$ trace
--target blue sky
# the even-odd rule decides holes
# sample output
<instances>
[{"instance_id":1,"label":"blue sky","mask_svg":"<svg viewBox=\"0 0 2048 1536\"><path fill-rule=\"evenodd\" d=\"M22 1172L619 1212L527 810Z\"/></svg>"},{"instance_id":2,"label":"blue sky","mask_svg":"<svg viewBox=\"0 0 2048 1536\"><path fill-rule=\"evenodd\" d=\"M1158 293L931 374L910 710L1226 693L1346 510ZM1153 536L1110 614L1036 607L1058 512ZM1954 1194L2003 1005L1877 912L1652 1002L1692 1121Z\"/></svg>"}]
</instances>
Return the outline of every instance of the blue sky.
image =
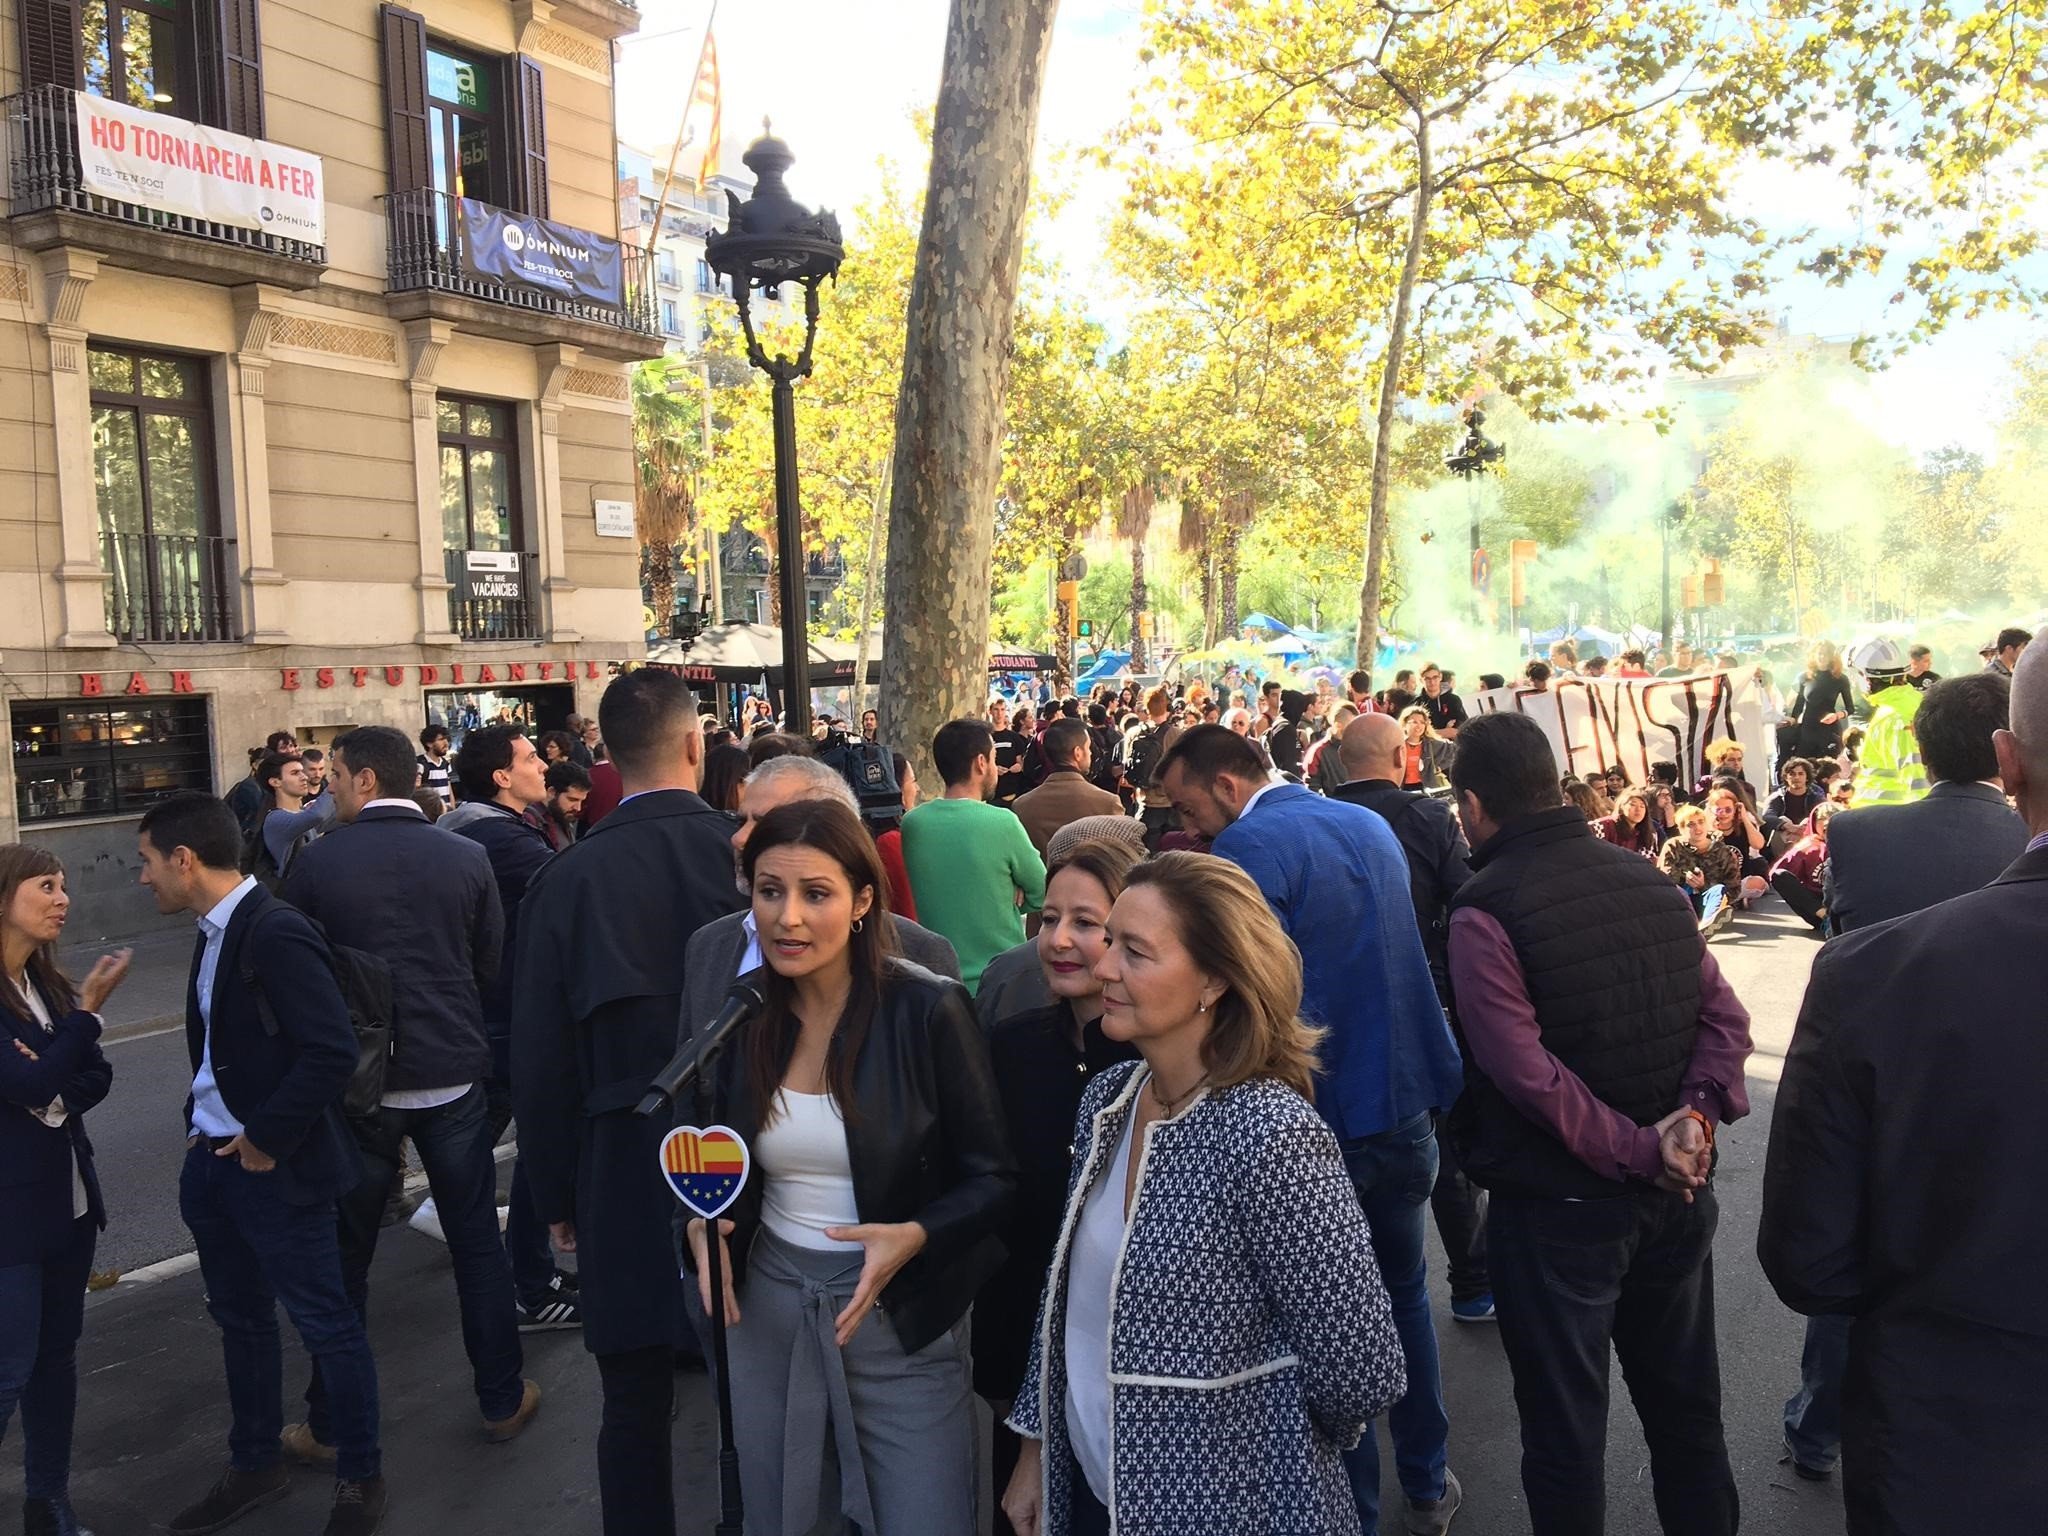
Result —
<instances>
[{"instance_id":1,"label":"blue sky","mask_svg":"<svg viewBox=\"0 0 2048 1536\"><path fill-rule=\"evenodd\" d=\"M722 0L716 25L729 155L754 137L767 114L798 157L790 182L798 198L846 213L875 190L883 157L911 165L921 157L910 117L935 97L942 59L948 0L774 0ZM1099 142L1120 121L1141 81L1138 0L1063 0L1055 30L1041 115L1039 177L1065 186L1070 200L1046 238L1082 293L1111 289L1096 252L1119 189L1106 173L1076 170L1071 152ZM1962 324L1872 377L1868 399L1882 431L1916 454L1953 442L1988 450L2008 356L2048 330L2003 316ZM647 148L670 140L688 85L709 0L641 0L642 37L625 43L619 70L621 133ZM1841 339L1885 326L1886 283L1836 291L1796 274L1779 285L1773 301L1794 331ZM1846 189L1832 173L1773 167L1742 189L1753 211L1781 227L1816 218L1842 217L1851 204Z\"/></svg>"}]
</instances>

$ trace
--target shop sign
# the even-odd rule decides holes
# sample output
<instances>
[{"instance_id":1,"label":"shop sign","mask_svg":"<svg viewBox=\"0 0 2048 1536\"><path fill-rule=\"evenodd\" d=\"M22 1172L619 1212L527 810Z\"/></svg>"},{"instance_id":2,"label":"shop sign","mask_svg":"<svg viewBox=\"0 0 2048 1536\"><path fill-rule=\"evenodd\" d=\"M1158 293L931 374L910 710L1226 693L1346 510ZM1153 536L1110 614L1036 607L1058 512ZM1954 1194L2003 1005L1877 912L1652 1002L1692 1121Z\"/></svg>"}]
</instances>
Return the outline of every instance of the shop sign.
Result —
<instances>
[{"instance_id":1,"label":"shop sign","mask_svg":"<svg viewBox=\"0 0 2048 1536\"><path fill-rule=\"evenodd\" d=\"M460 261L467 276L617 309L624 309L623 259L619 242L582 229L505 210L467 198L456 199L461 226Z\"/></svg>"},{"instance_id":2,"label":"shop sign","mask_svg":"<svg viewBox=\"0 0 2048 1536\"><path fill-rule=\"evenodd\" d=\"M324 182L322 158L290 147L239 135L81 92L73 94L81 186L112 200L313 244L325 244Z\"/></svg>"},{"instance_id":3,"label":"shop sign","mask_svg":"<svg viewBox=\"0 0 2048 1536\"><path fill-rule=\"evenodd\" d=\"M496 600L525 601L526 594L521 553L514 551L472 551L466 551L460 597L462 601Z\"/></svg>"},{"instance_id":4,"label":"shop sign","mask_svg":"<svg viewBox=\"0 0 2048 1536\"><path fill-rule=\"evenodd\" d=\"M309 687L317 691L346 686L366 690L374 681L393 688L409 685L467 687L533 683L567 683L604 677L607 663L571 660L542 660L434 665L365 665L280 668L280 691L295 692ZM78 693L81 697L99 697L114 693L138 696L159 692L194 694L192 670L175 670L160 676L157 685L143 672L132 672L123 685L118 674L80 673Z\"/></svg>"}]
</instances>

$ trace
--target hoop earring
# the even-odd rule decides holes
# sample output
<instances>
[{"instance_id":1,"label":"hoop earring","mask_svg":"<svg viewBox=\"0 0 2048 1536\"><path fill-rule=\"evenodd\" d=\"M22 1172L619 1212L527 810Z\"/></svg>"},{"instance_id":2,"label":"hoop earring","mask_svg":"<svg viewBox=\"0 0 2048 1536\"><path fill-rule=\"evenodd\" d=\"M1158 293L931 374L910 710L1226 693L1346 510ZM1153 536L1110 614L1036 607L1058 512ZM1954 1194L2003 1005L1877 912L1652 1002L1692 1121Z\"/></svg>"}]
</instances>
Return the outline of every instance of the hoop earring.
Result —
<instances>
[{"instance_id":1,"label":"hoop earring","mask_svg":"<svg viewBox=\"0 0 2048 1536\"><path fill-rule=\"evenodd\" d=\"M857 918L852 921L851 930L854 934L862 933L863 923L863 919Z\"/></svg>"}]
</instances>

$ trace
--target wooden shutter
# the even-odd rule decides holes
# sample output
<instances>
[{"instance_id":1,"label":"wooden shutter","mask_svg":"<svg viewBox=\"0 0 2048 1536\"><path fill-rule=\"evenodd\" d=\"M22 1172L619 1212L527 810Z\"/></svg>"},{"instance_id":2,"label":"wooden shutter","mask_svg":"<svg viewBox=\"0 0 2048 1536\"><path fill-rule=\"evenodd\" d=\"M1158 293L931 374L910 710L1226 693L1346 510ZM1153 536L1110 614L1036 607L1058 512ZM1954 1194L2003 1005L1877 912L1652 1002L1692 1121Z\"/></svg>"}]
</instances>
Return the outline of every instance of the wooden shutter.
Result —
<instances>
[{"instance_id":1,"label":"wooden shutter","mask_svg":"<svg viewBox=\"0 0 2048 1536\"><path fill-rule=\"evenodd\" d=\"M19 0L18 19L23 87L56 86L75 90L83 88L81 36L82 21L80 0Z\"/></svg>"},{"instance_id":2,"label":"wooden shutter","mask_svg":"<svg viewBox=\"0 0 2048 1536\"><path fill-rule=\"evenodd\" d=\"M423 16L389 3L380 6L387 110L386 129L390 192L400 193L431 185L429 113L427 104L426 29Z\"/></svg>"},{"instance_id":3,"label":"wooden shutter","mask_svg":"<svg viewBox=\"0 0 2048 1536\"><path fill-rule=\"evenodd\" d=\"M258 0L215 0L198 5L195 17L202 122L254 138L264 137L265 119Z\"/></svg>"},{"instance_id":4,"label":"wooden shutter","mask_svg":"<svg viewBox=\"0 0 2048 1536\"><path fill-rule=\"evenodd\" d=\"M518 211L542 218L549 217L549 194L542 66L522 54L507 58L505 71L507 115L512 143L511 206Z\"/></svg>"}]
</instances>

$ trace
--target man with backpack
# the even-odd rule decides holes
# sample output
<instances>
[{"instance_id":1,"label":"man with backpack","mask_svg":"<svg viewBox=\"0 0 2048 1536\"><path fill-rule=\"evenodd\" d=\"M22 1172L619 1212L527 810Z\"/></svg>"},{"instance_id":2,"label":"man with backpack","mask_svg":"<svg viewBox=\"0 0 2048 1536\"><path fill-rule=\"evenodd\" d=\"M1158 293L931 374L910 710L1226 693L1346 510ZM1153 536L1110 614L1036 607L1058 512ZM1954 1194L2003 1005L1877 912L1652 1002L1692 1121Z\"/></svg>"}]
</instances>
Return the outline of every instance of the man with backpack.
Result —
<instances>
[{"instance_id":1,"label":"man with backpack","mask_svg":"<svg viewBox=\"0 0 2048 1536\"><path fill-rule=\"evenodd\" d=\"M1148 849L1157 851L1161 836L1180 829L1181 824L1167 791L1156 783L1158 766L1180 737L1183 727L1173 719L1171 693L1163 686L1155 686L1145 695L1146 724L1132 740L1127 751L1126 778L1138 793Z\"/></svg>"},{"instance_id":2,"label":"man with backpack","mask_svg":"<svg viewBox=\"0 0 2048 1536\"><path fill-rule=\"evenodd\" d=\"M498 974L504 916L489 861L481 847L432 827L411 796L415 764L411 743L396 729L372 726L349 731L333 743L330 781L340 825L295 857L279 894L323 927L331 943L381 955L389 966L393 990L392 1049L378 1113L352 1126L368 1172L340 1202L341 1251L349 1297L361 1308L387 1196L407 1137L419 1154L448 1243L485 1437L497 1443L518 1436L537 1410L541 1389L521 1377L522 1358L511 1275L496 1219L495 1170L484 1087L493 1063L479 995ZM332 1457L334 1423L318 1365L308 1392L309 1420L285 1431L285 1447L301 1461L324 1466Z\"/></svg>"},{"instance_id":3,"label":"man with backpack","mask_svg":"<svg viewBox=\"0 0 2048 1536\"><path fill-rule=\"evenodd\" d=\"M267 890L275 891L294 854L333 823L333 800L322 785L316 793L302 759L294 754L270 753L259 764L255 772L266 798L243 845L240 872L253 875Z\"/></svg>"},{"instance_id":4,"label":"man with backpack","mask_svg":"<svg viewBox=\"0 0 2048 1536\"><path fill-rule=\"evenodd\" d=\"M359 1059L350 1014L321 937L309 921L236 869L240 836L232 810L208 796L188 791L154 803L139 824L140 883L152 890L160 913L193 913L202 934L188 997L186 1026L193 1081L184 1112L189 1145L178 1192L181 1214L194 1237L211 1313L220 1323L233 1420L229 1468L197 1502L168 1520L173 1534L213 1531L291 1491L279 1439L282 1387L274 1308L281 1302L326 1383L336 1496L324 1536L374 1536L385 1510L376 1373L359 1306L347 1293L337 1244L336 1199L360 1181L361 1159L338 1111ZM282 1011L267 1006L271 998L290 1000Z\"/></svg>"}]
</instances>

